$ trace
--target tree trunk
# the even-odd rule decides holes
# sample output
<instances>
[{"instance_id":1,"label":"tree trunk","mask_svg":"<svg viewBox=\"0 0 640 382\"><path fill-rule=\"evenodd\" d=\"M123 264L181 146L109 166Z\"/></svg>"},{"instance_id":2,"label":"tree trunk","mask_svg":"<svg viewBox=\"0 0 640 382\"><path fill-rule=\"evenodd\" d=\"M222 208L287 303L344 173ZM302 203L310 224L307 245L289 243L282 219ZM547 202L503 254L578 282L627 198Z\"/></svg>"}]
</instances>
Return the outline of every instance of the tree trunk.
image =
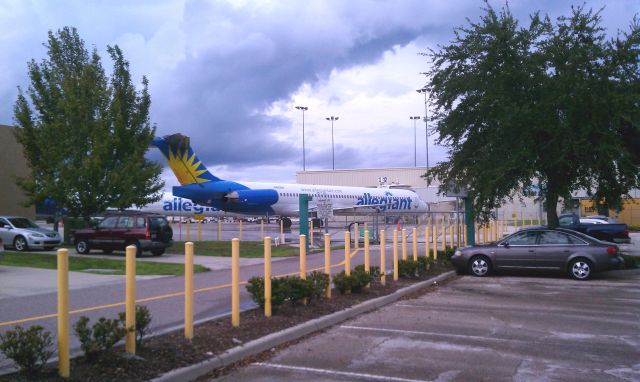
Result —
<instances>
[{"instance_id":1,"label":"tree trunk","mask_svg":"<svg viewBox=\"0 0 640 382\"><path fill-rule=\"evenodd\" d=\"M557 193L548 191L545 200L546 201L547 217L547 223L548 227L553 228L558 227L559 221L557 211L557 205L559 197Z\"/></svg>"}]
</instances>

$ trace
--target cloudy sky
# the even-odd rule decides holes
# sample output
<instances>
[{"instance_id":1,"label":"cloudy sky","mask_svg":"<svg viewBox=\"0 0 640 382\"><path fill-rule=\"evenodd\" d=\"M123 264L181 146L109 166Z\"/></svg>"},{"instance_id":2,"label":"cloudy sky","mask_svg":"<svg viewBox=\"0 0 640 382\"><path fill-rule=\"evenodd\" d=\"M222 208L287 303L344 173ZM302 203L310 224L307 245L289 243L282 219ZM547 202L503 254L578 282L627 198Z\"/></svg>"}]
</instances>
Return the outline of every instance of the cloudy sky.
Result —
<instances>
[{"instance_id":1,"label":"cloudy sky","mask_svg":"<svg viewBox=\"0 0 640 382\"><path fill-rule=\"evenodd\" d=\"M414 125L409 116L424 116L424 96L415 92L425 84L423 73L430 65L420 53L452 40L454 28L476 20L482 12L483 2L478 0L292 1L153 0L143 1L46 1L0 0L0 53L0 124L13 124L12 108L17 96L17 86L28 88L27 61L44 57L47 31L67 26L76 27L88 47L96 47L103 58L103 66L110 67L106 46L116 44L122 48L137 84L145 74L149 79L152 102L151 121L157 125L158 136L179 132L191 137L193 147L210 170L220 177L237 180L272 180L294 182L296 172L302 169L302 114L295 106L306 106L305 122L306 170L332 169L331 123L324 118L331 116L340 117L334 124L335 168L410 167L414 165ZM627 29L633 15L640 12L640 0L586 0L587 6L596 9L606 6L602 14L609 33ZM513 0L509 4L513 13L525 23L529 14L537 10L554 17L569 13L571 4L582 4L582 0L571 1L551 0L535 1ZM424 122L417 121L417 165L423 167L426 163ZM445 150L434 145L435 136L429 136L429 163L445 160ZM165 171L164 178L169 186L176 184L173 175ZM505 3L491 0L496 9ZM152 158L160 160L159 154L150 154Z\"/></svg>"}]
</instances>

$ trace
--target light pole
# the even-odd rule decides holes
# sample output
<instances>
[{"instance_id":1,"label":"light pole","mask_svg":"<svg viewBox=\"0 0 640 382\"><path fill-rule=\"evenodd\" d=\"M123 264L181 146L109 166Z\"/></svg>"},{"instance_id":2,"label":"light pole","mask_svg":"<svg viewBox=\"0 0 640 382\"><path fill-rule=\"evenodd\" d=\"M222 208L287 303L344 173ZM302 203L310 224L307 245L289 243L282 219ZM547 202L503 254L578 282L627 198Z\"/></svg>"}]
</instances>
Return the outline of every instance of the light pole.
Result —
<instances>
[{"instance_id":1,"label":"light pole","mask_svg":"<svg viewBox=\"0 0 640 382\"><path fill-rule=\"evenodd\" d=\"M334 146L334 135L333 122L338 120L340 118L338 117L332 116L330 117L326 117L326 120L330 120L331 122L331 127L332 147L332 169L335 170L335 165Z\"/></svg>"},{"instance_id":2,"label":"light pole","mask_svg":"<svg viewBox=\"0 0 640 382\"><path fill-rule=\"evenodd\" d=\"M302 115L303 117L302 121L303 145L303 171L306 171L305 154L305 124L304 115L306 110L308 110L308 107L300 106L295 106L295 108L302 111Z\"/></svg>"},{"instance_id":3,"label":"light pole","mask_svg":"<svg viewBox=\"0 0 640 382\"><path fill-rule=\"evenodd\" d=\"M410 119L413 120L414 124L414 167L417 167L417 133L416 122L419 118L420 120L420 116L410 116Z\"/></svg>"},{"instance_id":4,"label":"light pole","mask_svg":"<svg viewBox=\"0 0 640 382\"><path fill-rule=\"evenodd\" d=\"M424 93L425 101L424 103L425 107L425 129L426 149L426 162L427 170L429 167L429 160L428 139L428 119L427 98L427 89L425 88L422 88L415 91L419 93Z\"/></svg>"}]
</instances>

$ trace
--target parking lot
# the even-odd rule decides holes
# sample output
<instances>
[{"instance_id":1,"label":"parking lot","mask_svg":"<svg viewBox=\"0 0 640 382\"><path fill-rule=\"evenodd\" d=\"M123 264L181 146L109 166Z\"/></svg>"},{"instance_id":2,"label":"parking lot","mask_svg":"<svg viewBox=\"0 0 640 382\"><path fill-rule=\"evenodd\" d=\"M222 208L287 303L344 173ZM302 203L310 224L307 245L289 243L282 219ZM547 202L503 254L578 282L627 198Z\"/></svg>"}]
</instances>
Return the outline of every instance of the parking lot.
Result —
<instances>
[{"instance_id":1,"label":"parking lot","mask_svg":"<svg viewBox=\"0 0 640 382\"><path fill-rule=\"evenodd\" d=\"M390 306L354 319L274 353L272 357L223 377L224 381L263 381L286 380L325 381L566 381L640 381L640 270L605 272L587 282L574 281L557 274L504 274L487 278L462 277L418 298L400 301Z\"/></svg>"}]
</instances>

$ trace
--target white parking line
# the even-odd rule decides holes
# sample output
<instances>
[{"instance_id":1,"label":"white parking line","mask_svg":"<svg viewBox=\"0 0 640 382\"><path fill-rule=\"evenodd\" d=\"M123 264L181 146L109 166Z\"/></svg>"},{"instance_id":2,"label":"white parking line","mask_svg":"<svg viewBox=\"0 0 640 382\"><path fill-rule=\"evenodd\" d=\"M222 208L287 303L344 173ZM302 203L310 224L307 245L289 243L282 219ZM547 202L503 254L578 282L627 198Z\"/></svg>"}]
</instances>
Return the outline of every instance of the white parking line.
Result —
<instances>
[{"instance_id":1,"label":"white parking line","mask_svg":"<svg viewBox=\"0 0 640 382\"><path fill-rule=\"evenodd\" d=\"M331 370L314 368L293 366L280 364L267 363L263 363L254 363L253 365L266 367L283 370L300 371L331 376L340 376L355 379L369 381L399 382L431 382L427 380L422 380L410 379L386 376L375 375L362 373L346 372Z\"/></svg>"},{"instance_id":2,"label":"white parking line","mask_svg":"<svg viewBox=\"0 0 640 382\"><path fill-rule=\"evenodd\" d=\"M474 339L486 341L510 342L529 343L531 342L527 340L509 339L505 339L492 337L478 336L468 335L450 334L446 334L434 332L420 331L401 330L395 329L389 329L369 327L355 326L345 325L341 325L340 328L359 330L375 331L380 332L392 333L401 334L413 334L431 336L455 338L470 339Z\"/></svg>"}]
</instances>

